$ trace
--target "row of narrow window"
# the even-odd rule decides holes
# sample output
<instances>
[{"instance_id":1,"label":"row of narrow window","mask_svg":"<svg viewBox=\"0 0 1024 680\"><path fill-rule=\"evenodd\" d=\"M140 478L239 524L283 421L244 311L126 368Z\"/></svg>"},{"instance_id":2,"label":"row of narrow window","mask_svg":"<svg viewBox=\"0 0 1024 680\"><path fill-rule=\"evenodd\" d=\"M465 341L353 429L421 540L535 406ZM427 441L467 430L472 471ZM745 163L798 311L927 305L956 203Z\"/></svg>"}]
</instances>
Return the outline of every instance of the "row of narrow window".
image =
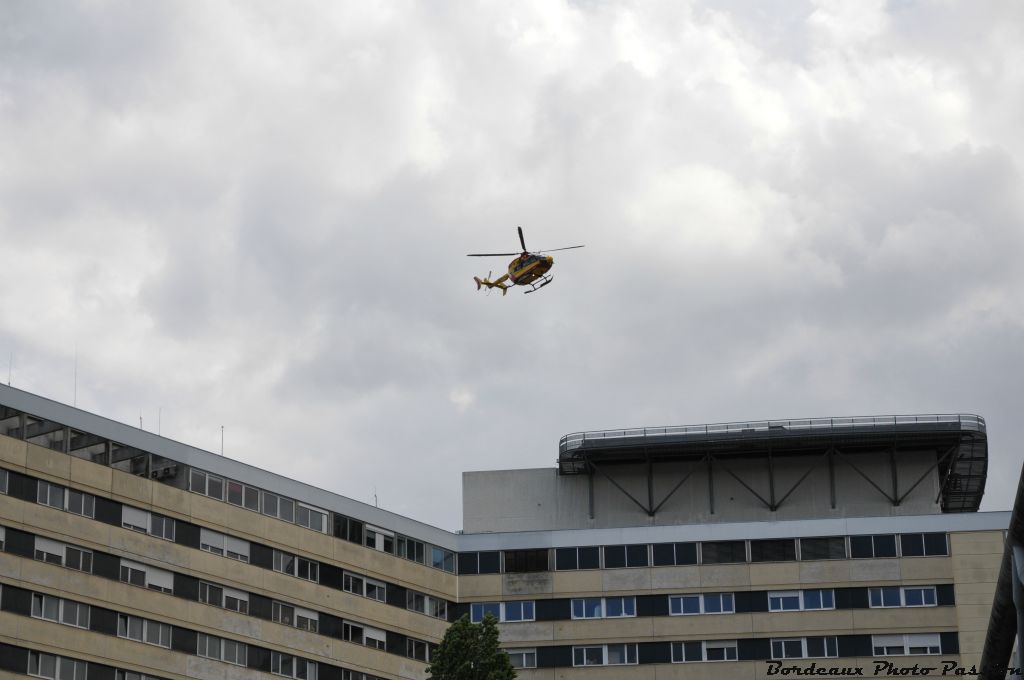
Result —
<instances>
[{"instance_id":1,"label":"row of narrow window","mask_svg":"<svg viewBox=\"0 0 1024 680\"><path fill-rule=\"evenodd\" d=\"M39 536L34 536L34 559L90 573L93 555L90 551ZM120 558L119 581L172 595L174 576L172 572ZM72 603L40 594L33 604L33 616L88 628L88 605ZM248 615L249 611L249 593L199 580L197 601ZM272 599L271 608L273 621L315 633L319 633L319 613ZM343 619L343 640L383 650L386 646L386 631ZM447 619L447 601L410 590L407 590L407 608L441 619ZM385 584L346 573L344 591L385 602ZM150 633L146 623L129 623L126 618L124 624L130 633L122 636L149 642L151 637L160 638L158 633ZM409 638L414 643L407 643L407 656L421 661L428 652L422 652L419 641ZM0 525L0 551L4 550L5 528Z\"/></svg>"},{"instance_id":2,"label":"row of narrow window","mask_svg":"<svg viewBox=\"0 0 1024 680\"><path fill-rule=\"evenodd\" d=\"M96 500L93 495L42 480L36 479L37 503L94 518ZM175 519L121 503L121 526L173 542L175 538ZM244 562L250 561L250 543L200 526L200 549L215 554ZM276 571L315 582L319 581L319 562L274 549L273 567ZM87 571L91 570L91 553L68 547L66 557L63 545L51 540L51 549L37 549L37 559L63 564L72 568ZM345 591L382 602L386 601L386 583L346 571L343 587ZM407 609L445 620L447 616L447 601L410 590L407 596ZM0 467L0 492L7 492L7 471ZM137 581L142 578L139 569L129 569L126 576ZM46 539L39 537L41 544L46 544Z\"/></svg>"},{"instance_id":3,"label":"row of narrow window","mask_svg":"<svg viewBox=\"0 0 1024 680\"><path fill-rule=\"evenodd\" d=\"M941 532L921 533L774 539L592 546L555 548L552 553L547 549L469 552L459 554L459 574L485 574L548 571L552 568L557 571L662 566L680 566L743 563L930 556L948 556L947 534Z\"/></svg>"},{"instance_id":4,"label":"row of narrow window","mask_svg":"<svg viewBox=\"0 0 1024 680\"><path fill-rule=\"evenodd\" d=\"M938 606L936 586L885 586L867 588L869 608L910 607ZM768 612L835 610L835 589L803 589L805 590L767 591ZM625 618L637 616L636 596L572 598L570 602L571 619ZM735 596L730 592L668 595L669 614L673 616L735 613ZM470 615L472 623L478 623L489 615L502 623L535 621L535 600L521 600L504 602L478 602L470 604Z\"/></svg>"}]
</instances>

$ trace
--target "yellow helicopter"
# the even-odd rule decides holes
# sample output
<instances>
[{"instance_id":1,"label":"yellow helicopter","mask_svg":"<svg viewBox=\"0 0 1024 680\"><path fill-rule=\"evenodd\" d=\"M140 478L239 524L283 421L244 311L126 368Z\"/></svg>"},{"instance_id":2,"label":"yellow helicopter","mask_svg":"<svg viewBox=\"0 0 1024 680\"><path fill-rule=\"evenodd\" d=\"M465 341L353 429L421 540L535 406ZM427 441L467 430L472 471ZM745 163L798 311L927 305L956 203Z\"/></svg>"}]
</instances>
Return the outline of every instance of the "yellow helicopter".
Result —
<instances>
[{"instance_id":1,"label":"yellow helicopter","mask_svg":"<svg viewBox=\"0 0 1024 680\"><path fill-rule=\"evenodd\" d=\"M474 277L478 291L483 287L490 289L499 287L503 296L511 285L507 281L514 285L530 286L530 290L523 291L527 293L532 293L549 284L553 280L552 276L547 274L553 264L553 258L542 254L544 253L585 247L581 245L540 251L534 253L528 252L526 247L522 227L517 227L522 249L522 253L505 253L469 254L470 257L492 257L518 255L509 263L508 273L491 282L489 273L486 278Z\"/></svg>"}]
</instances>

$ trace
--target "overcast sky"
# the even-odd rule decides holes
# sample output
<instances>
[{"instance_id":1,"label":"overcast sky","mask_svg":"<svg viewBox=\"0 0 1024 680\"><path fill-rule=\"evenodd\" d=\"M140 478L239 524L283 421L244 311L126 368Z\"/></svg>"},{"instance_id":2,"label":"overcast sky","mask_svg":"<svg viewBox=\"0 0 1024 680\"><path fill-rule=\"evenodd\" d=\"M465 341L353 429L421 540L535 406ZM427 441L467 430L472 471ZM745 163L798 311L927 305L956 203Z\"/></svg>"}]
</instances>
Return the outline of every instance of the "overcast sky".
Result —
<instances>
[{"instance_id":1,"label":"overcast sky","mask_svg":"<svg viewBox=\"0 0 1024 680\"><path fill-rule=\"evenodd\" d=\"M559 436L579 430L814 416L950 412L980 413L988 420L991 458L984 510L1009 509L1022 461L1024 386L1024 3L1008 1L628 2L46 2L0 2L0 358L14 386L150 430L216 452L224 425L226 455L380 506L450 529L460 528L462 471L555 465ZM586 249L555 253L554 283L536 295L477 293L471 277L504 270L509 258L469 259L465 253L517 250L516 225L523 225L530 250L586 243Z\"/></svg>"}]
</instances>

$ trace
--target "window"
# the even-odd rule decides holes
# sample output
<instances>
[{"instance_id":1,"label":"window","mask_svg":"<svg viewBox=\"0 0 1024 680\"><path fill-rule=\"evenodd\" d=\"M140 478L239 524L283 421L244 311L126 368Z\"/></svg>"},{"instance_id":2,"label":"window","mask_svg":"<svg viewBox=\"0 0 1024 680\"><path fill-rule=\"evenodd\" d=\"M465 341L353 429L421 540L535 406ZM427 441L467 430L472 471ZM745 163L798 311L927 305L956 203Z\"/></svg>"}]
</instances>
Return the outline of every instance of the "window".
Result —
<instances>
[{"instance_id":1,"label":"window","mask_svg":"<svg viewBox=\"0 0 1024 680\"><path fill-rule=\"evenodd\" d=\"M735 609L733 593L706 593L704 594L694 594L670 596L669 603L670 615L718 614L729 613L734 613Z\"/></svg>"},{"instance_id":2,"label":"window","mask_svg":"<svg viewBox=\"0 0 1024 680\"><path fill-rule=\"evenodd\" d=\"M830 589L813 589L802 591L772 591L768 592L769 611L775 612L784 611L834 609L834 591Z\"/></svg>"},{"instance_id":3,"label":"window","mask_svg":"<svg viewBox=\"0 0 1024 680\"><path fill-rule=\"evenodd\" d=\"M115 676L115 680L161 680L155 676L129 671L117 670Z\"/></svg>"},{"instance_id":4,"label":"window","mask_svg":"<svg viewBox=\"0 0 1024 680\"><path fill-rule=\"evenodd\" d=\"M703 651L703 643L698 640L693 642L674 642L671 647L672 651L672 663L691 662L698 662L704 660Z\"/></svg>"},{"instance_id":5,"label":"window","mask_svg":"<svg viewBox=\"0 0 1024 680\"><path fill-rule=\"evenodd\" d=\"M648 544L632 545L604 546L604 568L645 567L649 565L648 556Z\"/></svg>"},{"instance_id":6,"label":"window","mask_svg":"<svg viewBox=\"0 0 1024 680\"><path fill-rule=\"evenodd\" d=\"M501 622L510 622L531 621L535 620L535 601L516 601L501 603L497 602L485 603L473 603L469 609L472 623L478 623L484 619L486 615L490 614L497 620Z\"/></svg>"},{"instance_id":7,"label":"window","mask_svg":"<svg viewBox=\"0 0 1024 680\"><path fill-rule=\"evenodd\" d=\"M851 558L875 558L896 557L896 541L894 535L871 535L867 536L850 536L850 554Z\"/></svg>"},{"instance_id":8,"label":"window","mask_svg":"<svg viewBox=\"0 0 1024 680\"><path fill-rule=\"evenodd\" d=\"M298 679L299 680L316 680L317 674L317 666L315 662L299 658L289 654L271 651L271 672L275 674Z\"/></svg>"},{"instance_id":9,"label":"window","mask_svg":"<svg viewBox=\"0 0 1024 680\"><path fill-rule=\"evenodd\" d=\"M32 593L32 616L77 627L89 629L90 610L89 605L83 604L48 595Z\"/></svg>"},{"instance_id":10,"label":"window","mask_svg":"<svg viewBox=\"0 0 1024 680\"><path fill-rule=\"evenodd\" d=\"M199 601L215 606L245 614L248 614L248 593L200 581L199 586Z\"/></svg>"},{"instance_id":11,"label":"window","mask_svg":"<svg viewBox=\"0 0 1024 680\"><path fill-rule=\"evenodd\" d=\"M37 485L37 503L64 510L64 500L65 488L42 480L38 480Z\"/></svg>"},{"instance_id":12,"label":"window","mask_svg":"<svg viewBox=\"0 0 1024 680\"><path fill-rule=\"evenodd\" d=\"M478 552L459 553L458 560L459 574L493 574L500 573L501 553L496 551L486 551L477 553Z\"/></svg>"},{"instance_id":13,"label":"window","mask_svg":"<svg viewBox=\"0 0 1024 680\"><path fill-rule=\"evenodd\" d=\"M800 556L801 560L817 560L846 559L846 538L841 537L802 538L800 541Z\"/></svg>"},{"instance_id":14,"label":"window","mask_svg":"<svg viewBox=\"0 0 1024 680\"><path fill-rule=\"evenodd\" d=\"M363 522L334 513L334 535L339 538L355 543L362 544Z\"/></svg>"},{"instance_id":15,"label":"window","mask_svg":"<svg viewBox=\"0 0 1024 680\"><path fill-rule=\"evenodd\" d=\"M263 502L262 507L263 514L278 518L288 522L294 522L295 503L290 499L278 496L272 493L264 491L262 495Z\"/></svg>"},{"instance_id":16,"label":"window","mask_svg":"<svg viewBox=\"0 0 1024 680\"><path fill-rule=\"evenodd\" d=\"M873 608L908 607L937 606L936 590L933 586L921 587L906 587L890 586L888 587L877 587L869 588L869 606Z\"/></svg>"},{"instance_id":17,"label":"window","mask_svg":"<svg viewBox=\"0 0 1024 680\"><path fill-rule=\"evenodd\" d=\"M367 626L363 626L363 644L367 646L382 650L386 649L386 632L382 630Z\"/></svg>"},{"instance_id":18,"label":"window","mask_svg":"<svg viewBox=\"0 0 1024 680\"><path fill-rule=\"evenodd\" d=\"M402 558L422 564L425 564L425 548L424 543L405 536L398 535L396 539L396 545L397 547L396 554Z\"/></svg>"},{"instance_id":19,"label":"window","mask_svg":"<svg viewBox=\"0 0 1024 680\"><path fill-rule=\"evenodd\" d=\"M63 565L65 548L64 544L43 537L35 536L35 559L54 564Z\"/></svg>"},{"instance_id":20,"label":"window","mask_svg":"<svg viewBox=\"0 0 1024 680\"><path fill-rule=\"evenodd\" d=\"M653 545L653 566L697 565L697 543L663 543Z\"/></svg>"},{"instance_id":21,"label":"window","mask_svg":"<svg viewBox=\"0 0 1024 680\"><path fill-rule=\"evenodd\" d=\"M250 545L248 541L224 535L206 528L200 528L200 549L244 562L249 562Z\"/></svg>"},{"instance_id":22,"label":"window","mask_svg":"<svg viewBox=\"0 0 1024 680\"><path fill-rule=\"evenodd\" d=\"M259 490L235 481L228 480L226 484L227 496L226 500L234 505L241 506L253 511L259 512L260 508L259 497Z\"/></svg>"},{"instance_id":23,"label":"window","mask_svg":"<svg viewBox=\"0 0 1024 680\"><path fill-rule=\"evenodd\" d=\"M171 641L171 626L166 624L134 616L118 614L118 637L130 639L170 649Z\"/></svg>"},{"instance_id":24,"label":"window","mask_svg":"<svg viewBox=\"0 0 1024 680\"><path fill-rule=\"evenodd\" d=\"M174 519L154 513L150 513L150 529L149 533L154 536L168 540L173 541L175 533L175 524Z\"/></svg>"},{"instance_id":25,"label":"window","mask_svg":"<svg viewBox=\"0 0 1024 680\"><path fill-rule=\"evenodd\" d=\"M363 596L380 601L386 601L386 586L384 583L360 576L346 571L343 576L343 589L348 592Z\"/></svg>"},{"instance_id":26,"label":"window","mask_svg":"<svg viewBox=\"0 0 1024 680\"><path fill-rule=\"evenodd\" d=\"M627 597L589 598L580 598L571 600L572 618L576 619L597 618L615 618L636 616L636 610L635 597Z\"/></svg>"},{"instance_id":27,"label":"window","mask_svg":"<svg viewBox=\"0 0 1024 680\"><path fill-rule=\"evenodd\" d=\"M167 593L173 593L173 573L121 559L120 580L131 584L145 587Z\"/></svg>"},{"instance_id":28,"label":"window","mask_svg":"<svg viewBox=\"0 0 1024 680\"><path fill-rule=\"evenodd\" d=\"M284 573L311 581L318 581L318 563L313 561L280 551L274 549L273 554L273 570Z\"/></svg>"},{"instance_id":29,"label":"window","mask_svg":"<svg viewBox=\"0 0 1024 680\"><path fill-rule=\"evenodd\" d=\"M704 655L706 661L732 661L737 659L737 643L734 639L733 641L704 641Z\"/></svg>"},{"instance_id":30,"label":"window","mask_svg":"<svg viewBox=\"0 0 1024 680\"><path fill-rule=\"evenodd\" d=\"M86 662L79 661L41 652L29 651L29 657L28 674L53 680L86 680L87 666Z\"/></svg>"},{"instance_id":31,"label":"window","mask_svg":"<svg viewBox=\"0 0 1024 680\"><path fill-rule=\"evenodd\" d=\"M173 541L174 537L174 519L125 505L122 509L122 526L129 529Z\"/></svg>"},{"instance_id":32,"label":"window","mask_svg":"<svg viewBox=\"0 0 1024 680\"><path fill-rule=\"evenodd\" d=\"M455 573L455 553L437 546L431 546L431 564L434 568L443 570L451 573Z\"/></svg>"},{"instance_id":33,"label":"window","mask_svg":"<svg viewBox=\"0 0 1024 680\"><path fill-rule=\"evenodd\" d=\"M5 547L5 528L0 525L0 551L3 551Z\"/></svg>"},{"instance_id":34,"label":"window","mask_svg":"<svg viewBox=\"0 0 1024 680\"><path fill-rule=\"evenodd\" d=\"M556 570L569 570L600 569L600 548L597 546L582 547L558 548L555 551Z\"/></svg>"},{"instance_id":35,"label":"window","mask_svg":"<svg viewBox=\"0 0 1024 680\"><path fill-rule=\"evenodd\" d=\"M95 498L93 495L77 491L73 489L68 489L67 493L65 509L69 512L89 517L94 517L95 509Z\"/></svg>"},{"instance_id":36,"label":"window","mask_svg":"<svg viewBox=\"0 0 1024 680\"><path fill-rule=\"evenodd\" d=\"M814 636L816 637L777 639L771 640L772 659L809 658L822 658L838 656L837 645L837 638L833 636Z\"/></svg>"},{"instance_id":37,"label":"window","mask_svg":"<svg viewBox=\"0 0 1024 680\"><path fill-rule=\"evenodd\" d=\"M581 646L573 647L573 666L621 665L637 663L637 643L621 643L596 646Z\"/></svg>"},{"instance_id":38,"label":"window","mask_svg":"<svg viewBox=\"0 0 1024 680\"><path fill-rule=\"evenodd\" d=\"M901 553L903 557L916 556L943 556L948 554L946 533L904 534L900 535L900 543Z\"/></svg>"},{"instance_id":39,"label":"window","mask_svg":"<svg viewBox=\"0 0 1024 680\"><path fill-rule=\"evenodd\" d=\"M8 494L8 472L4 469L0 469L0 493L4 494Z\"/></svg>"},{"instance_id":40,"label":"window","mask_svg":"<svg viewBox=\"0 0 1024 680\"><path fill-rule=\"evenodd\" d=\"M934 633L929 634L881 635L872 635L873 655L878 656L918 655L935 654L940 654L940 634Z\"/></svg>"},{"instance_id":41,"label":"window","mask_svg":"<svg viewBox=\"0 0 1024 680\"><path fill-rule=\"evenodd\" d=\"M794 539L772 539L770 540L754 540L750 541L751 562L763 562L796 561L796 544Z\"/></svg>"},{"instance_id":42,"label":"window","mask_svg":"<svg viewBox=\"0 0 1024 680\"><path fill-rule=\"evenodd\" d=\"M425 662L429 661L428 646L426 642L407 637L406 643L407 642L406 656L410 658Z\"/></svg>"},{"instance_id":43,"label":"window","mask_svg":"<svg viewBox=\"0 0 1024 680\"><path fill-rule=\"evenodd\" d=\"M197 493L221 500L224 500L224 490L225 486L224 479L194 468L190 472L190 490Z\"/></svg>"},{"instance_id":44,"label":"window","mask_svg":"<svg viewBox=\"0 0 1024 680\"><path fill-rule=\"evenodd\" d=\"M504 551L504 571L507 573L523 573L547 571L549 567L548 562L548 549L537 549L535 550L514 550Z\"/></svg>"},{"instance_id":45,"label":"window","mask_svg":"<svg viewBox=\"0 0 1024 680\"><path fill-rule=\"evenodd\" d=\"M371 525L365 525L364 532L364 546L380 551L390 553L394 552L394 533Z\"/></svg>"},{"instance_id":46,"label":"window","mask_svg":"<svg viewBox=\"0 0 1024 680\"><path fill-rule=\"evenodd\" d=\"M38 560L51 563L86 572L91 572L92 564L92 552L38 536L36 536L34 543L34 557Z\"/></svg>"},{"instance_id":47,"label":"window","mask_svg":"<svg viewBox=\"0 0 1024 680\"><path fill-rule=\"evenodd\" d=\"M507 652L509 656L511 664L513 668L536 668L536 649L508 649Z\"/></svg>"},{"instance_id":48,"label":"window","mask_svg":"<svg viewBox=\"0 0 1024 680\"><path fill-rule=\"evenodd\" d=\"M746 562L746 546L744 541L719 541L717 542L704 542L701 544L702 564L708 564L739 563Z\"/></svg>"},{"instance_id":49,"label":"window","mask_svg":"<svg viewBox=\"0 0 1024 680\"><path fill-rule=\"evenodd\" d=\"M447 620L447 601L411 590L407 590L407 609L425 614L432 617Z\"/></svg>"},{"instance_id":50,"label":"window","mask_svg":"<svg viewBox=\"0 0 1024 680\"><path fill-rule=\"evenodd\" d=\"M272 605L272 619L276 622L312 632L318 632L318 613L316 612L274 601Z\"/></svg>"},{"instance_id":51,"label":"window","mask_svg":"<svg viewBox=\"0 0 1024 680\"><path fill-rule=\"evenodd\" d=\"M197 654L200 656L215 659L242 666L246 665L247 646L243 643L199 633L197 640Z\"/></svg>"},{"instance_id":52,"label":"window","mask_svg":"<svg viewBox=\"0 0 1024 680\"><path fill-rule=\"evenodd\" d=\"M494 603L472 603L470 608L471 622L475 623L479 623L489 614L499 621L501 620L501 603Z\"/></svg>"}]
</instances>

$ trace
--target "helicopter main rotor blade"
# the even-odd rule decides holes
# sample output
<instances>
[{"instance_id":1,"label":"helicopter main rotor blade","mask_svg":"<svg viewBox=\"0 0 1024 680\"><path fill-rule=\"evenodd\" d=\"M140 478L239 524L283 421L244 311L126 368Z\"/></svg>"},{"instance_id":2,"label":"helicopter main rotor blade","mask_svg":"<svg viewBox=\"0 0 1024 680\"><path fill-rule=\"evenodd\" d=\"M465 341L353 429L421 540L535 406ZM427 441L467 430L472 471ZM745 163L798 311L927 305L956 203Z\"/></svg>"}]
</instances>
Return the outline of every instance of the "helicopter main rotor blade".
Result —
<instances>
[{"instance_id":1,"label":"helicopter main rotor blade","mask_svg":"<svg viewBox=\"0 0 1024 680\"><path fill-rule=\"evenodd\" d=\"M517 226L518 233L520 241L522 246L523 252L528 252L528 251L525 245L524 235L521 226Z\"/></svg>"},{"instance_id":2,"label":"helicopter main rotor blade","mask_svg":"<svg viewBox=\"0 0 1024 680\"><path fill-rule=\"evenodd\" d=\"M571 249L575 249L585 247L585 245L580 245L576 246L567 247L552 249L536 251L539 253L553 252L558 251Z\"/></svg>"},{"instance_id":3,"label":"helicopter main rotor blade","mask_svg":"<svg viewBox=\"0 0 1024 680\"><path fill-rule=\"evenodd\" d=\"M500 253L478 254L467 254L467 256L474 257L486 257L507 256L511 256L522 255L518 252L514 252L512 253Z\"/></svg>"}]
</instances>

